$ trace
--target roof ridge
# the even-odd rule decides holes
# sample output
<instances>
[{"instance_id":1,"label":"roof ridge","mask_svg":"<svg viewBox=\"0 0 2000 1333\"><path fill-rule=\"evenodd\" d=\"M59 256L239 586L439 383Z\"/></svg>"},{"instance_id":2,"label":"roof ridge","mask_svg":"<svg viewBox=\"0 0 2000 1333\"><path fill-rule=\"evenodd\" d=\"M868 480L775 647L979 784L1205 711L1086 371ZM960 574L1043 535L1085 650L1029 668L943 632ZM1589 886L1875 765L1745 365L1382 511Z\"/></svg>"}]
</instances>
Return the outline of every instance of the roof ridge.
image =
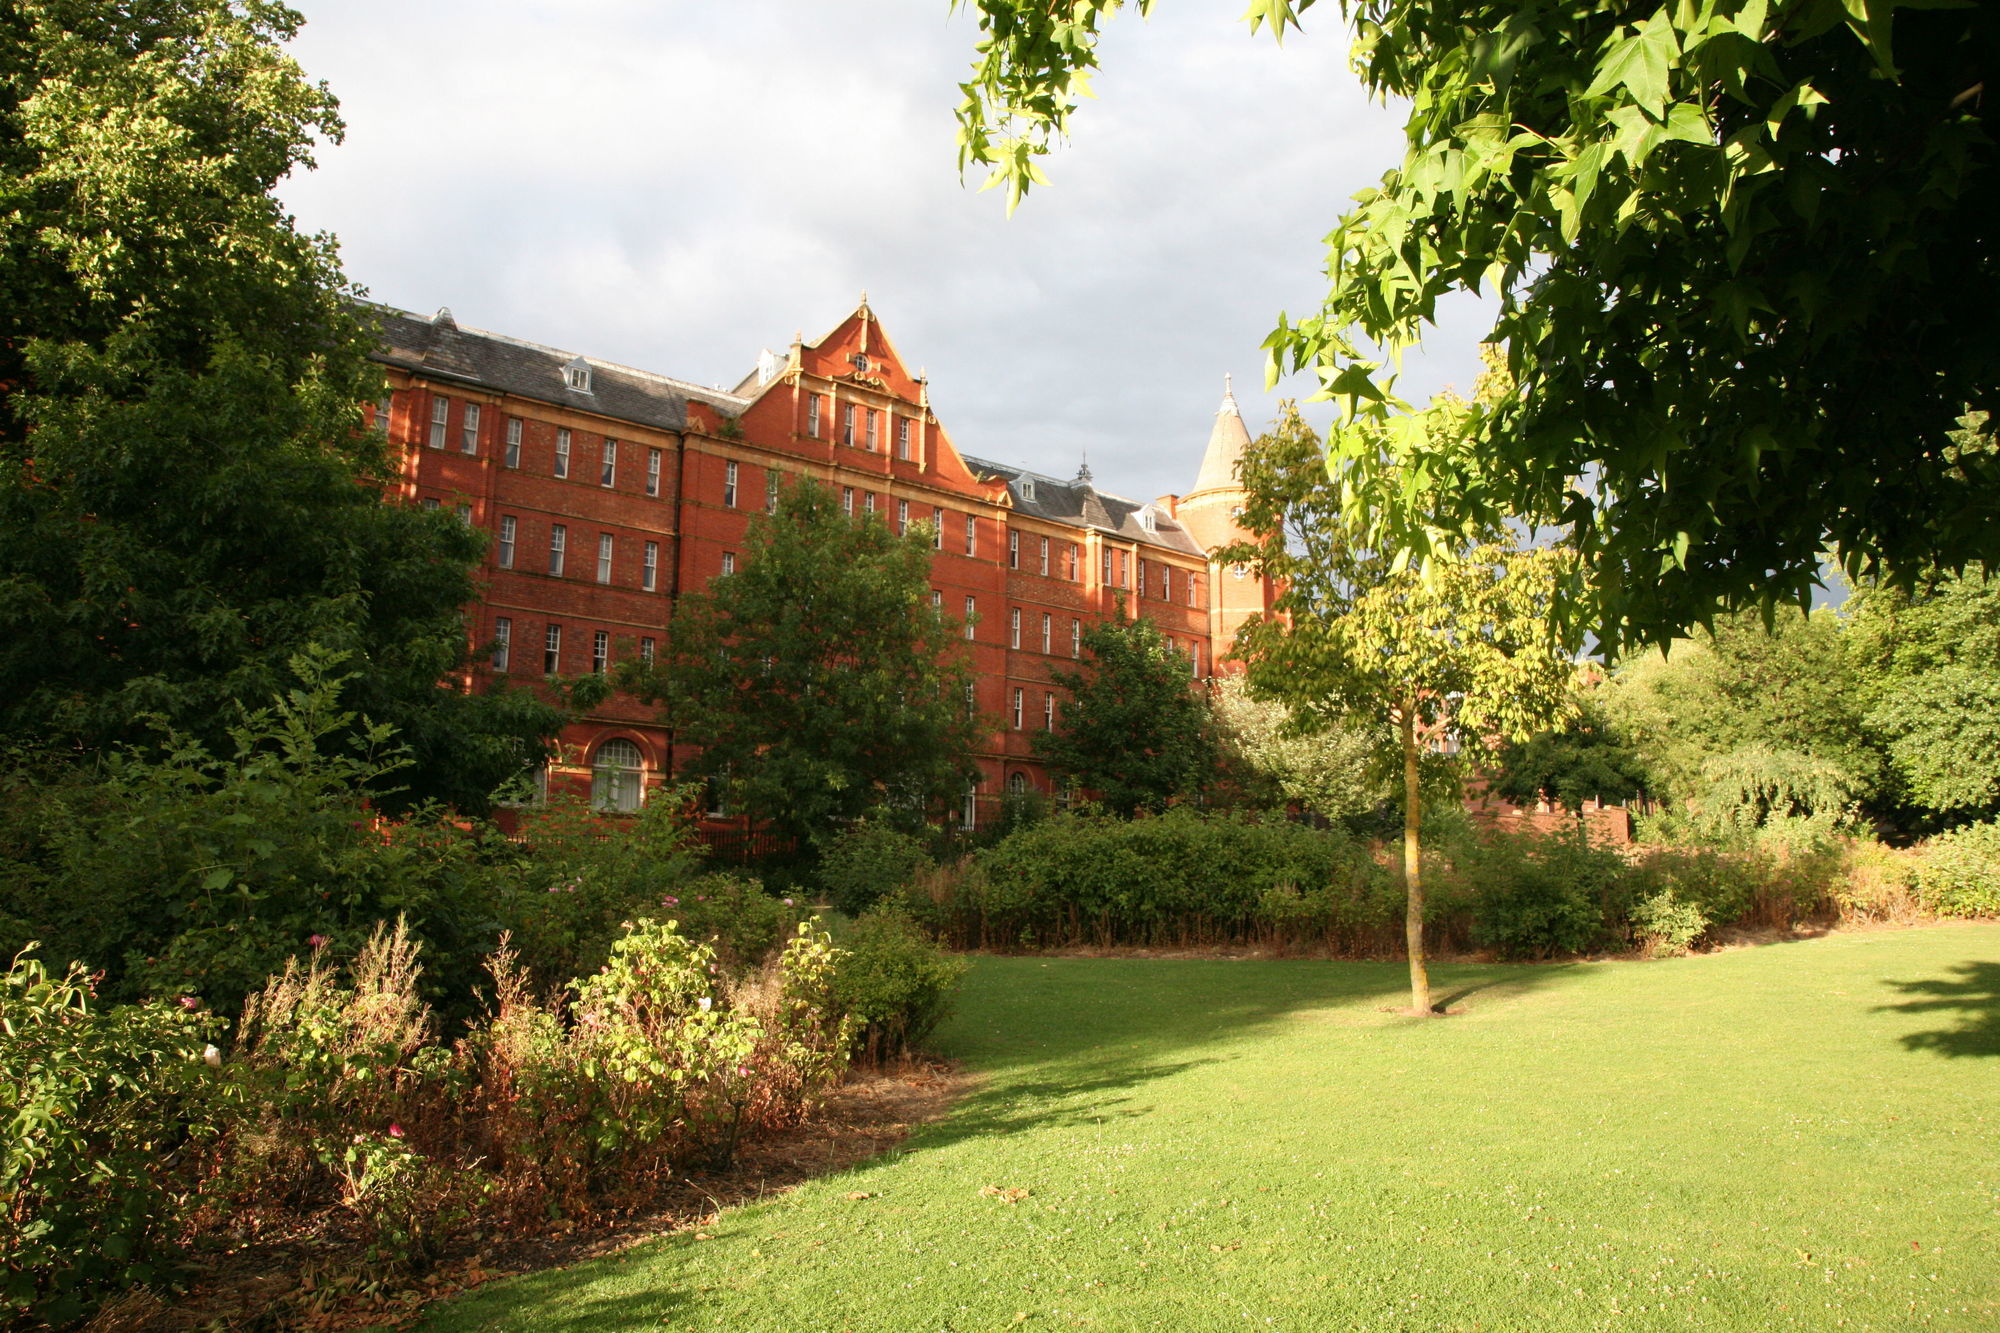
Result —
<instances>
[{"instance_id":1,"label":"roof ridge","mask_svg":"<svg viewBox=\"0 0 2000 1333\"><path fill-rule=\"evenodd\" d=\"M583 359L594 367L618 371L678 389L688 390L706 396L727 398L746 404L752 402L752 397L705 385L565 348L561 348L457 322L455 326L460 334L477 336L524 349L562 357ZM425 323L431 322L420 314L377 302L364 302L396 315Z\"/></svg>"}]
</instances>

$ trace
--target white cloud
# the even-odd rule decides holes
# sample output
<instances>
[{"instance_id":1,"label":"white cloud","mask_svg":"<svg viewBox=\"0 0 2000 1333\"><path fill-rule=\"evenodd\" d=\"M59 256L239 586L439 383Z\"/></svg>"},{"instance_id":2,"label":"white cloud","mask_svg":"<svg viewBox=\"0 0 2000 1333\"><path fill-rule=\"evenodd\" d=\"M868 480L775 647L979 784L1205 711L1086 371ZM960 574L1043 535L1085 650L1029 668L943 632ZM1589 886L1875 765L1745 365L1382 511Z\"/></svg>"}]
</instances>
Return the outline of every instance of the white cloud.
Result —
<instances>
[{"instance_id":1,"label":"white cloud","mask_svg":"<svg viewBox=\"0 0 2000 1333\"><path fill-rule=\"evenodd\" d=\"M1277 395L1263 393L1260 344L1280 309L1305 313L1323 293L1321 240L1346 199L1400 158L1399 115L1370 104L1346 67L1345 37L1330 20L1281 49L1210 6L1163 7L1150 23L1125 15L1106 30L1098 102L1085 106L1073 142L1047 165L1054 181L1007 220L1000 199L956 178L952 114L975 34L942 0L731 0L569 0L561 4L307 0L309 25L294 50L343 99L349 138L282 191L306 227L338 232L350 275L384 300L423 312L445 304L464 322L697 381L734 382L763 348L825 331L867 290L903 354L929 369L939 416L964 450L1067 475L1086 448L1101 486L1141 498L1190 486L1227 370L1253 428L1272 415ZM1448 380L1469 387L1481 310L1454 308L1437 352L1412 360L1403 388L1421 398Z\"/></svg>"}]
</instances>

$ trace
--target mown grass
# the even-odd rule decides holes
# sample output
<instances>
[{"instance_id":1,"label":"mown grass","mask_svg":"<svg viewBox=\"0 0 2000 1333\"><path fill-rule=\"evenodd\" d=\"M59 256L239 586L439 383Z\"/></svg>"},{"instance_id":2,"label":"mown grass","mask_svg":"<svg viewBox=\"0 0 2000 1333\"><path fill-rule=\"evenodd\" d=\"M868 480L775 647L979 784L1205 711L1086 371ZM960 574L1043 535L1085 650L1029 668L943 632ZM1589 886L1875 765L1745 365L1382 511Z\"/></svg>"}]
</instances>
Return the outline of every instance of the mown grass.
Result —
<instances>
[{"instance_id":1,"label":"mown grass","mask_svg":"<svg viewBox=\"0 0 2000 1333\"><path fill-rule=\"evenodd\" d=\"M1670 961L1436 968L1435 980L1466 1012L1426 1022L1382 1012L1401 999L1401 967L1350 962L979 958L944 1044L984 1080L957 1112L885 1160L725 1216L708 1241L684 1234L577 1268L493 1284L435 1312L432 1330L966 1330L1016 1327L1210 1330L1993 1329L2000 1315L2000 925L1845 935ZM1012 1204L982 1187L1030 1191Z\"/></svg>"}]
</instances>

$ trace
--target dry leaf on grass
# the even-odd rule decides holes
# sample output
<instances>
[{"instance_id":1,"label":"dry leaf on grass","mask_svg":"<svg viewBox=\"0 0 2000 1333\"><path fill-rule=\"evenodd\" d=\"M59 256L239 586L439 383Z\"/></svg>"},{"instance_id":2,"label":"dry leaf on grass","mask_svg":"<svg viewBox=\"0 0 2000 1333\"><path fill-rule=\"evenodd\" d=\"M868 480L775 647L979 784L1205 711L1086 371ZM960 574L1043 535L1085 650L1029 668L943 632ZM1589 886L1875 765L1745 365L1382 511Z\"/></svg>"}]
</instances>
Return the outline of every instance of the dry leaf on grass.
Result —
<instances>
[{"instance_id":1,"label":"dry leaf on grass","mask_svg":"<svg viewBox=\"0 0 2000 1333\"><path fill-rule=\"evenodd\" d=\"M998 1198L1011 1205L1029 1196L1029 1189L1016 1187L1006 1188L989 1185L981 1188L980 1192L982 1196Z\"/></svg>"}]
</instances>

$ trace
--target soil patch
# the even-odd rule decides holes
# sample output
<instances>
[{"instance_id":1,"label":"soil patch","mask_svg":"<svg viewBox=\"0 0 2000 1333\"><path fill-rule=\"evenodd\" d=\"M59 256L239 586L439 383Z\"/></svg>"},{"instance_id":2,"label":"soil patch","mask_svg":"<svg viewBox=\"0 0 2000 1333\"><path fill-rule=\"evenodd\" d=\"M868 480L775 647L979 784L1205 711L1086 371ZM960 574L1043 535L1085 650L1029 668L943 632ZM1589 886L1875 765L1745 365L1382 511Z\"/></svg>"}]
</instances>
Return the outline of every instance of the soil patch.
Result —
<instances>
[{"instance_id":1,"label":"soil patch","mask_svg":"<svg viewBox=\"0 0 2000 1333\"><path fill-rule=\"evenodd\" d=\"M829 1095L820 1113L795 1132L743 1145L730 1170L691 1173L671 1181L639 1209L529 1235L474 1231L425 1274L384 1279L367 1275L362 1247L338 1209L298 1218L233 1251L202 1253L183 1269L183 1290L176 1296L138 1288L107 1304L85 1328L85 1333L190 1333L194 1330L242 1333L408 1327L429 1303L498 1277L575 1264L660 1236L712 1226L722 1209L776 1195L808 1180L844 1170L893 1149L916 1127L940 1118L970 1085L969 1077L943 1063L914 1063L855 1075Z\"/></svg>"}]
</instances>

